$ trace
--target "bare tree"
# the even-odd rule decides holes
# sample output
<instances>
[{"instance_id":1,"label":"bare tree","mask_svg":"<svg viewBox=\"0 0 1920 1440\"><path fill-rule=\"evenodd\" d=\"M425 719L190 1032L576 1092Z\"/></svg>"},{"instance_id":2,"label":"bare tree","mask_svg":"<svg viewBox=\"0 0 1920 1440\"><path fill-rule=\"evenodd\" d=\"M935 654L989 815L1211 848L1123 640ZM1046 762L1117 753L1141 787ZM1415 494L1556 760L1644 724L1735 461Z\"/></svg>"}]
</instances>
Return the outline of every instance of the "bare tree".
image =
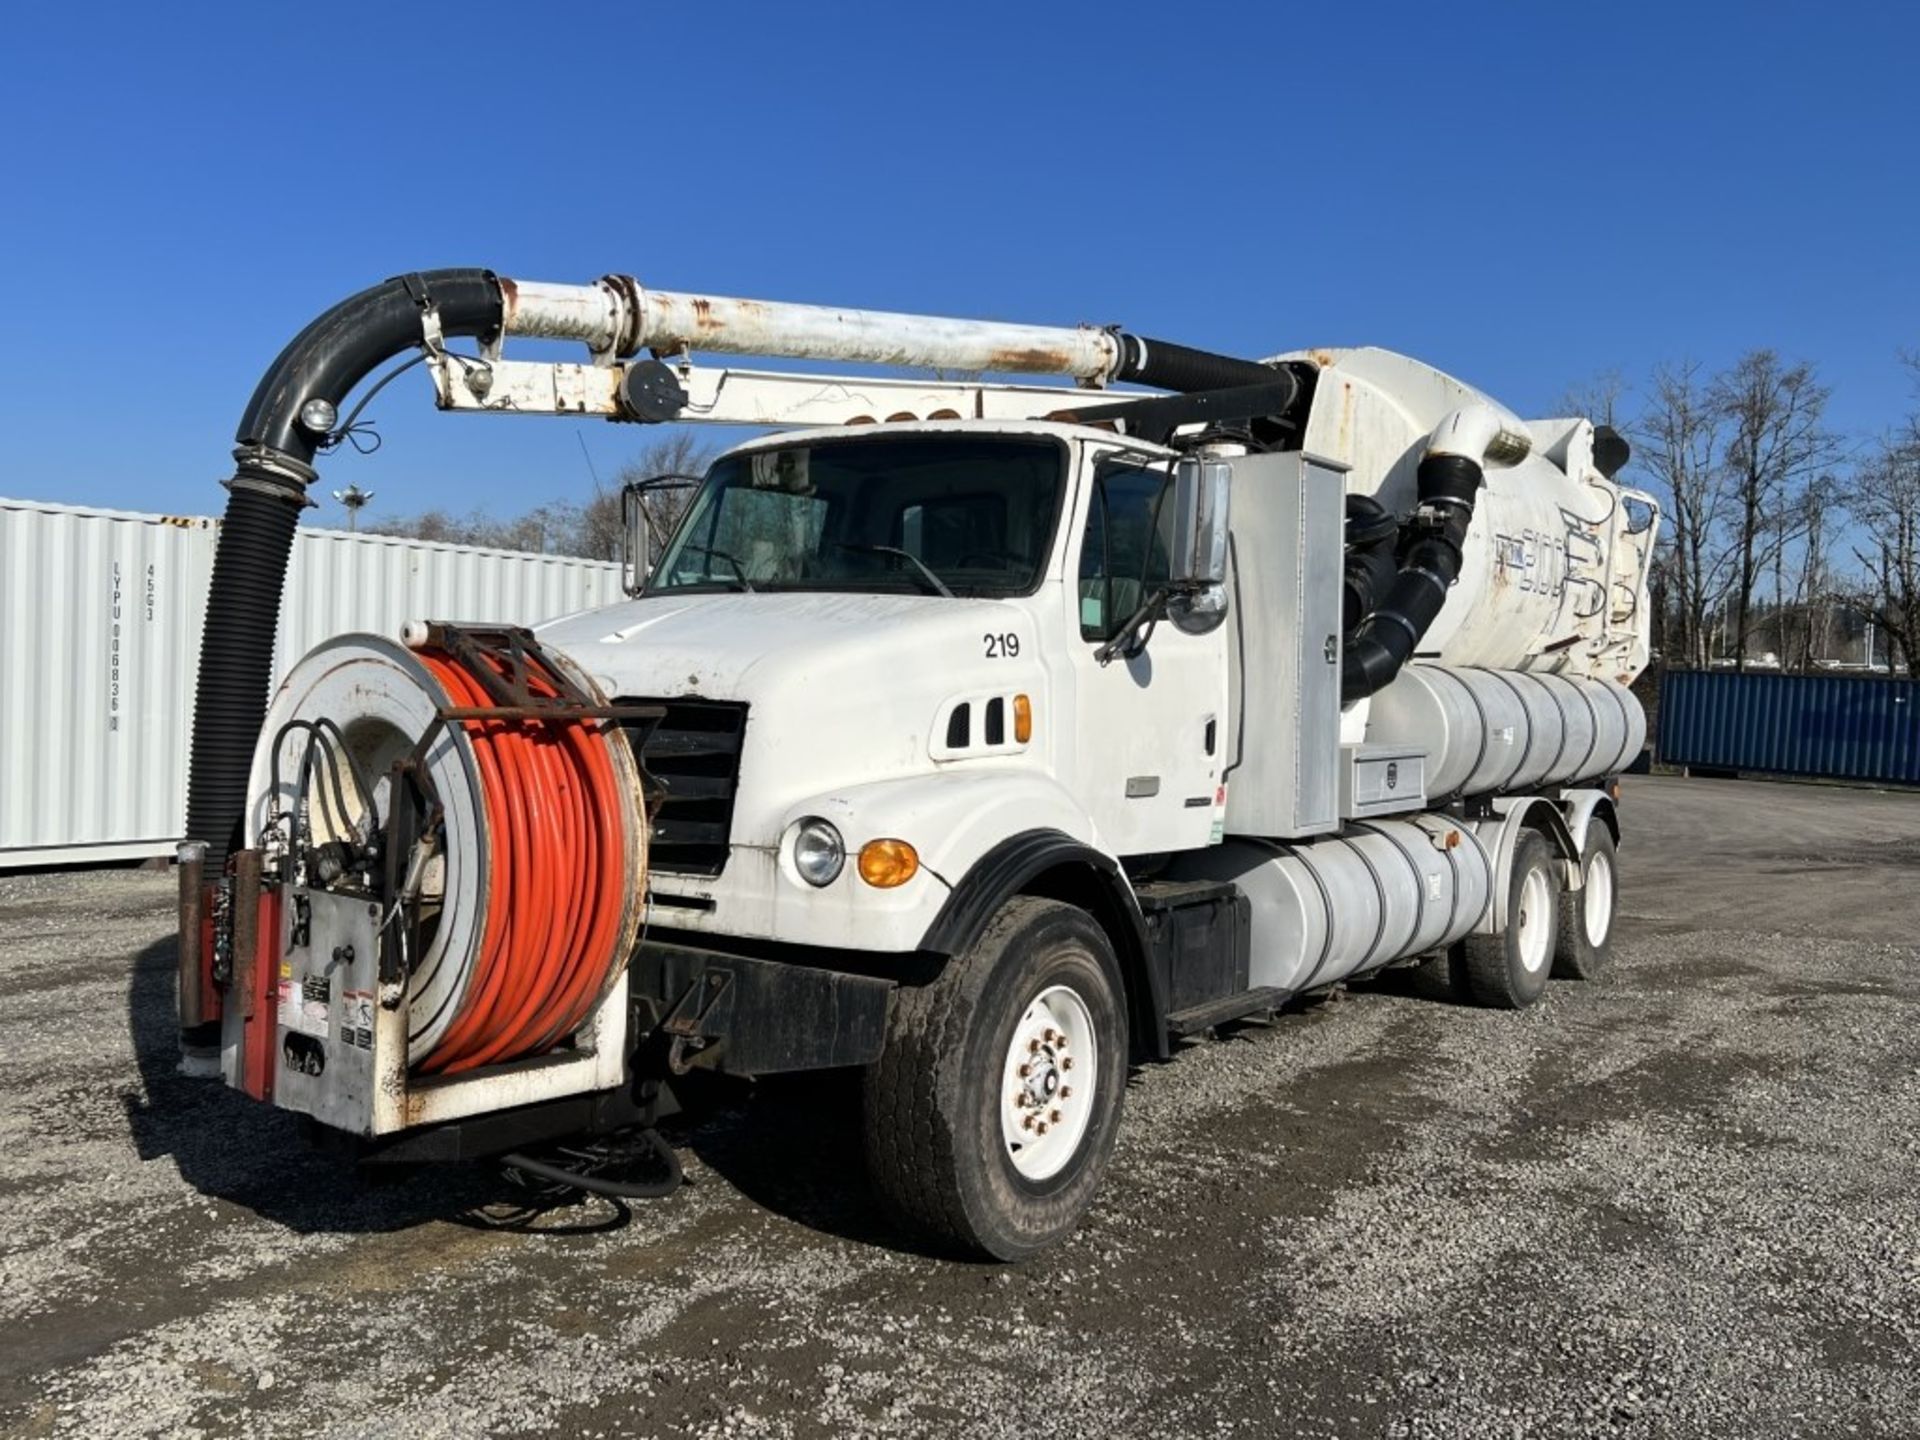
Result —
<instances>
[{"instance_id":1,"label":"bare tree","mask_svg":"<svg viewBox=\"0 0 1920 1440\"><path fill-rule=\"evenodd\" d=\"M516 517L501 519L477 510L461 517L437 508L409 517L397 517L364 527L370 532L448 543L578 556L615 562L623 557L625 539L621 495L626 483L667 472L701 474L711 460L711 450L689 430L682 428L663 434L622 466L610 483L595 481L593 493L584 504L563 498L548 502ZM647 502L653 529L662 540L669 533L690 492L651 495Z\"/></svg>"},{"instance_id":2,"label":"bare tree","mask_svg":"<svg viewBox=\"0 0 1920 1440\"><path fill-rule=\"evenodd\" d=\"M1851 608L1868 622L1888 633L1899 645L1909 677L1920 678L1920 404L1897 431L1882 441L1876 453L1861 467L1847 500L1847 509L1865 533L1853 552L1865 571L1865 581L1848 599ZM1920 395L1920 354L1903 357L1914 377L1916 393Z\"/></svg>"},{"instance_id":3,"label":"bare tree","mask_svg":"<svg viewBox=\"0 0 1920 1440\"><path fill-rule=\"evenodd\" d=\"M1794 536L1793 520L1800 515L1805 487L1840 454L1840 439L1822 427L1829 390L1818 383L1811 364L1784 365L1774 350L1761 349L1750 352L1713 380L1708 397L1712 413L1725 428L1724 469L1735 560L1732 601L1734 607L1736 669L1745 669L1756 587L1766 568L1774 567L1776 592L1784 587L1783 549Z\"/></svg>"},{"instance_id":4,"label":"bare tree","mask_svg":"<svg viewBox=\"0 0 1920 1440\"><path fill-rule=\"evenodd\" d=\"M713 448L691 429L683 427L663 435L621 466L611 486L599 487L584 511L583 539L596 548L589 552L600 558L616 559L624 557L625 536L621 494L628 484L666 475L702 476L713 459ZM649 491L642 498L650 539L649 563L656 558L691 498L692 489L662 488Z\"/></svg>"},{"instance_id":5,"label":"bare tree","mask_svg":"<svg viewBox=\"0 0 1920 1440\"><path fill-rule=\"evenodd\" d=\"M1609 369L1592 376L1589 380L1569 386L1562 394L1554 409L1555 415L1584 417L1597 426L1608 426L1625 434L1630 427L1625 416L1625 407L1631 392L1619 369Z\"/></svg>"},{"instance_id":6,"label":"bare tree","mask_svg":"<svg viewBox=\"0 0 1920 1440\"><path fill-rule=\"evenodd\" d=\"M1828 552L1833 539L1835 514L1841 503L1841 485L1834 475L1823 473L1809 482L1802 500L1800 526L1802 546L1796 604L1803 621L1801 668L1811 670L1825 649L1835 586Z\"/></svg>"},{"instance_id":7,"label":"bare tree","mask_svg":"<svg viewBox=\"0 0 1920 1440\"><path fill-rule=\"evenodd\" d=\"M1724 592L1729 556L1722 537L1721 425L1695 361L1657 365L1650 378L1646 402L1631 430L1641 467L1666 501L1669 537L1660 562L1662 588L1672 612L1672 644L1669 655L1695 667L1709 662L1710 617Z\"/></svg>"}]
</instances>

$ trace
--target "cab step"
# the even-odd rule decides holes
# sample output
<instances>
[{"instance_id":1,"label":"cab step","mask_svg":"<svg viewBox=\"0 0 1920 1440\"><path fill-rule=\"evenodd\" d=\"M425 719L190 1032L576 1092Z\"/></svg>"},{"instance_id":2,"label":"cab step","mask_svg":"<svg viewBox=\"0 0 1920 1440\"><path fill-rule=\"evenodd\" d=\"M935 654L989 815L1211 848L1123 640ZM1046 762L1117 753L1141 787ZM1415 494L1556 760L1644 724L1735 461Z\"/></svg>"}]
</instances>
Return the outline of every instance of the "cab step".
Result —
<instances>
[{"instance_id":1,"label":"cab step","mask_svg":"<svg viewBox=\"0 0 1920 1440\"><path fill-rule=\"evenodd\" d=\"M1257 1014L1268 1014L1281 1008L1290 997L1288 991L1277 987L1264 987L1221 998L1171 1013L1167 1016L1167 1026L1170 1038L1194 1034L1216 1026Z\"/></svg>"}]
</instances>

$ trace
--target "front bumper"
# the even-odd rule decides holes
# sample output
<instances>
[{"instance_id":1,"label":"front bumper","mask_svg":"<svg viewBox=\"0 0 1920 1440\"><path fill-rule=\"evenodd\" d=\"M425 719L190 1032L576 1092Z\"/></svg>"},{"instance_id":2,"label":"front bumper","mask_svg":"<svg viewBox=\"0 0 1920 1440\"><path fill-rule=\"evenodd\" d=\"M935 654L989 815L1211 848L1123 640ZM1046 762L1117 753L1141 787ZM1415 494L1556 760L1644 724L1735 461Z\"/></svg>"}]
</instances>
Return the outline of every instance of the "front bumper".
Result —
<instances>
[{"instance_id":1,"label":"front bumper","mask_svg":"<svg viewBox=\"0 0 1920 1440\"><path fill-rule=\"evenodd\" d=\"M652 939L635 954L629 973L636 1031L649 1036L642 1063L660 1063L669 1074L702 1068L739 1077L868 1064L878 1059L884 1046L888 998L895 982L776 957L752 957Z\"/></svg>"}]
</instances>

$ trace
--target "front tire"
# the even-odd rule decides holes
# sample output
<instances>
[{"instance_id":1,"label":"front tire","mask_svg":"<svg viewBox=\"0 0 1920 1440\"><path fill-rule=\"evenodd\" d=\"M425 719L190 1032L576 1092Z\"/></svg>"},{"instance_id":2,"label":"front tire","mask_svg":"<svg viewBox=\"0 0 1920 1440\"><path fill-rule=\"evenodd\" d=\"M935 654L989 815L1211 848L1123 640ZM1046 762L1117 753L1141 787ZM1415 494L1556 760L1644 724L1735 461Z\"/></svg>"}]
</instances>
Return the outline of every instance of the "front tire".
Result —
<instances>
[{"instance_id":1,"label":"front tire","mask_svg":"<svg viewBox=\"0 0 1920 1440\"><path fill-rule=\"evenodd\" d=\"M1500 935L1469 934L1449 955L1453 988L1473 1003L1491 1008L1520 1009L1532 1004L1545 990L1553 963L1560 910L1561 883L1558 857L1546 836L1531 830L1521 833L1513 853L1507 887L1507 916Z\"/></svg>"},{"instance_id":2,"label":"front tire","mask_svg":"<svg viewBox=\"0 0 1920 1440\"><path fill-rule=\"evenodd\" d=\"M1091 1205L1111 1153L1122 1111L1128 1057L1122 981L1111 943L1093 918L1068 904L1018 896L998 912L978 942L927 986L895 991L884 1054L866 1073L864 1108L867 1160L875 1188L905 1220L943 1246L1002 1261L1022 1260L1068 1236Z\"/></svg>"},{"instance_id":3,"label":"front tire","mask_svg":"<svg viewBox=\"0 0 1920 1440\"><path fill-rule=\"evenodd\" d=\"M1616 846L1610 828L1597 817L1589 823L1582 859L1582 888L1564 893L1561 902L1553 974L1560 978L1591 981L1602 978L1612 965L1611 943L1618 900Z\"/></svg>"}]
</instances>

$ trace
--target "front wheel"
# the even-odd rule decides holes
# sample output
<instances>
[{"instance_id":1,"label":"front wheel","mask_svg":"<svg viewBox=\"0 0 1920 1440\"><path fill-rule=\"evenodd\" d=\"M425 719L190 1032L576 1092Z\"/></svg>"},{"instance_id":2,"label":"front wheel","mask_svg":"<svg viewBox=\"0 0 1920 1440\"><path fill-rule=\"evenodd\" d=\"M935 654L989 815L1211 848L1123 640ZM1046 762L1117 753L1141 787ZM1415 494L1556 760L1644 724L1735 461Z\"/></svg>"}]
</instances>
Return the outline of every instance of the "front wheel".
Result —
<instances>
[{"instance_id":1,"label":"front wheel","mask_svg":"<svg viewBox=\"0 0 1920 1440\"><path fill-rule=\"evenodd\" d=\"M1106 935L1088 914L1063 903L1017 896L996 915L979 941L929 985L895 992L885 1052L866 1076L864 1108L868 1164L876 1188L905 1219L941 1244L1002 1261L1022 1260L1068 1236L1092 1203L1118 1131L1127 1072L1126 1025L1119 968Z\"/></svg>"}]
</instances>

